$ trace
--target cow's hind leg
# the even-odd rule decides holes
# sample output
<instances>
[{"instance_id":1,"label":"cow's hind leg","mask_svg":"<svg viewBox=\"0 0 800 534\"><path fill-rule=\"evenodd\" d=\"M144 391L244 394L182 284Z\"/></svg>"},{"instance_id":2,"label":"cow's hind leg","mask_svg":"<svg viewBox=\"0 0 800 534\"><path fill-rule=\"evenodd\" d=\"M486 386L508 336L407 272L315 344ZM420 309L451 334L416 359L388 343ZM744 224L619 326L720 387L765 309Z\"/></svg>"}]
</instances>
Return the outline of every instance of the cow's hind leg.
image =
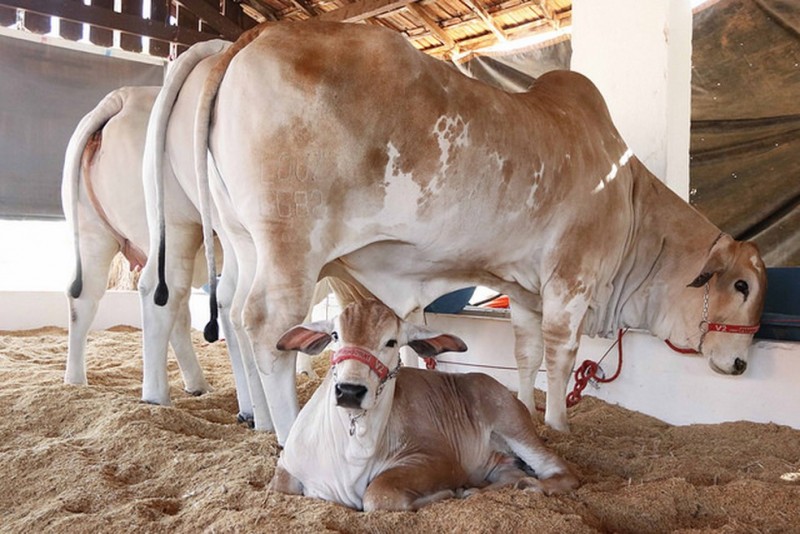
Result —
<instances>
[{"instance_id":1,"label":"cow's hind leg","mask_svg":"<svg viewBox=\"0 0 800 534\"><path fill-rule=\"evenodd\" d=\"M299 412L295 381L296 351L279 351L276 346L278 339L289 328L300 323L306 315L320 268L309 261L301 247L286 240L285 236L293 234L293 228L279 229L280 225L273 229L264 231L259 235L253 235L256 248L256 273L245 306L243 320L250 338L259 372L279 444L284 445L290 428Z\"/></svg>"},{"instance_id":2,"label":"cow's hind leg","mask_svg":"<svg viewBox=\"0 0 800 534\"><path fill-rule=\"evenodd\" d=\"M168 302L163 306L156 305L153 298L157 280L155 262L148 262L139 281L139 288L142 311L143 343L143 375L142 400L149 403L164 405L171 405L167 369L167 353L168 343L181 308L190 291L196 253L200 245L201 238L199 230L196 225L168 224L166 264L167 284L170 292Z\"/></svg>"},{"instance_id":3,"label":"cow's hind leg","mask_svg":"<svg viewBox=\"0 0 800 534\"><path fill-rule=\"evenodd\" d=\"M67 291L70 316L68 350L64 383L82 385L87 384L85 357L87 335L96 314L99 302L106 290L110 264L119 247L118 243L97 219L93 225L91 220L81 219L80 240L81 272L75 274L80 277L80 295L73 295L72 288L77 286L73 284Z\"/></svg>"},{"instance_id":4,"label":"cow's hind leg","mask_svg":"<svg viewBox=\"0 0 800 534\"><path fill-rule=\"evenodd\" d=\"M570 489L578 486L578 479L573 475L566 462L542 443L536 432L532 419L524 404L517 399L501 384L487 377L480 377L485 383L480 385L479 389L484 397L495 399L495 402L483 403L486 420L493 421L493 433L500 437L510 451L532 470L536 477L526 482L520 482L525 479L518 467L502 461L498 462L496 472L489 481L495 484L506 484L513 483L519 487L529 487L549 493Z\"/></svg>"},{"instance_id":5,"label":"cow's hind leg","mask_svg":"<svg viewBox=\"0 0 800 534\"><path fill-rule=\"evenodd\" d=\"M265 431L273 431L274 427L269 409L268 402L261 380L255 358L252 341L245 325L244 318L244 309L255 277L256 263L255 249L248 233L241 227L230 227L227 231L233 246L237 264L237 281L230 307L231 324L235 333L241 356L243 369L250 399L252 404L249 409L244 409L240 406L239 420L253 425L256 430ZM226 264L232 254L228 254L226 258Z\"/></svg>"},{"instance_id":6,"label":"cow's hind leg","mask_svg":"<svg viewBox=\"0 0 800 534\"><path fill-rule=\"evenodd\" d=\"M191 319L188 302L189 294L187 293L179 307L175 323L170 337L170 341L178 363L183 380L185 390L192 395L200 395L213 390L205 379L202 369L199 364L191 339Z\"/></svg>"},{"instance_id":7,"label":"cow's hind leg","mask_svg":"<svg viewBox=\"0 0 800 534\"><path fill-rule=\"evenodd\" d=\"M437 501L455 497L456 491L466 483L467 478L460 465L454 462L442 459L424 461L421 466L401 466L392 468L378 475L368 486L363 497L363 511L385 510L394 511L412 511Z\"/></svg>"},{"instance_id":8,"label":"cow's hind leg","mask_svg":"<svg viewBox=\"0 0 800 534\"><path fill-rule=\"evenodd\" d=\"M241 348L236 330L231 319L231 309L238 279L238 260L231 244L220 235L225 256L222 274L217 290L218 295L219 317L222 329L225 337L234 378L239 411L238 416L239 421L254 425L253 405ZM264 399L264 405L266 410L266 403Z\"/></svg>"}]
</instances>

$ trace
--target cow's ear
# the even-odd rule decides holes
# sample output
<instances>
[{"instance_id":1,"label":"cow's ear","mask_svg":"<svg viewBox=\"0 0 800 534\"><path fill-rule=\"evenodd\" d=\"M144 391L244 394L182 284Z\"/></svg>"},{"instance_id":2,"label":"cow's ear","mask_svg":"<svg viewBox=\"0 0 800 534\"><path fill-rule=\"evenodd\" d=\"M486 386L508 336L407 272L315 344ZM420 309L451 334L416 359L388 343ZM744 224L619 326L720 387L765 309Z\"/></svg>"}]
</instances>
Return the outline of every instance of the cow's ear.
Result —
<instances>
[{"instance_id":1,"label":"cow's ear","mask_svg":"<svg viewBox=\"0 0 800 534\"><path fill-rule=\"evenodd\" d=\"M720 273L727 269L732 261L735 254L734 247L736 243L733 238L726 234L722 234L710 251L705 264L698 275L687 287L701 287L707 283L714 274Z\"/></svg>"},{"instance_id":2,"label":"cow's ear","mask_svg":"<svg viewBox=\"0 0 800 534\"><path fill-rule=\"evenodd\" d=\"M417 326L406 323L406 327L408 338L407 344L422 357L433 357L444 352L463 352L467 350L467 345L459 338L453 335L434 332Z\"/></svg>"},{"instance_id":3,"label":"cow's ear","mask_svg":"<svg viewBox=\"0 0 800 534\"><path fill-rule=\"evenodd\" d=\"M276 347L280 350L298 350L311 355L316 355L323 351L332 340L333 324L329 321L319 321L321 322L310 323L293 327L284 333L278 341Z\"/></svg>"}]
</instances>

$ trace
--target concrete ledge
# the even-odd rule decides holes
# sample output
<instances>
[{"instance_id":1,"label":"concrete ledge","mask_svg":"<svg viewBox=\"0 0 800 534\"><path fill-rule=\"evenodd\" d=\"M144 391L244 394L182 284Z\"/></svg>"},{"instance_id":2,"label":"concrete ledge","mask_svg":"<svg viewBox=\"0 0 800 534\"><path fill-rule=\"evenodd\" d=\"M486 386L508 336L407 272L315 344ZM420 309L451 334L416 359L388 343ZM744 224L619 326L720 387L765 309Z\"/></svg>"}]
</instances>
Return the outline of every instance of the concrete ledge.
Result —
<instances>
[{"instance_id":1,"label":"concrete ledge","mask_svg":"<svg viewBox=\"0 0 800 534\"><path fill-rule=\"evenodd\" d=\"M596 387L589 385L582 393L653 416L672 424L714 423L742 420L765 423L772 422L800 429L800 343L758 340L751 348L748 371L739 377L721 375L712 371L703 357L681 355L668 348L665 343L647 333L631 331L623 339L624 356L622 374L616 381ZM469 316L426 314L428 327L461 336L470 347L468 352L460 354L443 354L438 369L450 372L486 372L514 391L518 386L516 365L513 355L513 337L510 320ZM614 341L583 337L575 366L587 359L598 361ZM618 355L615 347L602 362L601 367L609 377L616 371ZM541 369L535 387L546 390L546 376Z\"/></svg>"}]
</instances>

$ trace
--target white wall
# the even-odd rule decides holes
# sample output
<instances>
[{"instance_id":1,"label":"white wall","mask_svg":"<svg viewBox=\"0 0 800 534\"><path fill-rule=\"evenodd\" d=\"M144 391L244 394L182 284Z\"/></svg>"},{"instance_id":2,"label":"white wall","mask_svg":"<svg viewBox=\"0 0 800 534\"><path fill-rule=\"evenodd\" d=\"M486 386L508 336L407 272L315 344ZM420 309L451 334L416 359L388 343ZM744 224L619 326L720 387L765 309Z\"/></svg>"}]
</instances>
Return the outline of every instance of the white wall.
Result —
<instances>
[{"instance_id":1,"label":"white wall","mask_svg":"<svg viewBox=\"0 0 800 534\"><path fill-rule=\"evenodd\" d=\"M69 320L69 309L65 291L0 291L0 330L26 330L49 326L68 328ZM92 325L93 330L106 329L119 324L141 328L141 320L138 291L107 291L98 308L98 312Z\"/></svg>"},{"instance_id":2,"label":"white wall","mask_svg":"<svg viewBox=\"0 0 800 534\"><path fill-rule=\"evenodd\" d=\"M689 197L689 136L690 130L692 13L690 0L573 0L572 58L571 68L588 76L599 88L609 107L614 121L627 143L650 170L686 201Z\"/></svg>"}]
</instances>

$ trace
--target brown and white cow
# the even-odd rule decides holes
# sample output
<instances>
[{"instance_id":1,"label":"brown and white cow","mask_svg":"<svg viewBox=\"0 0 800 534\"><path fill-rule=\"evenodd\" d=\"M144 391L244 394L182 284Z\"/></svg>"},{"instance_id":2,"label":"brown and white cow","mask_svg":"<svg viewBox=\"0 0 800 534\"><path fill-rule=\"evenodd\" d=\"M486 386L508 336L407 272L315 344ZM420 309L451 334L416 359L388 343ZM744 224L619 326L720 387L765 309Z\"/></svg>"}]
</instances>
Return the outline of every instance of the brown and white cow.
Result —
<instances>
[{"instance_id":1,"label":"brown and white cow","mask_svg":"<svg viewBox=\"0 0 800 534\"><path fill-rule=\"evenodd\" d=\"M578 481L563 460L545 447L538 438L528 409L499 382L482 373L452 374L401 367L399 347L408 343L421 355L434 356L445 351L466 351L466 345L458 337L434 332L400 320L388 307L372 299L346 306L336 323L328 321L296 326L285 333L278 342L279 349L318 353L337 337L341 346L331 357L332 367L322 384L300 412L279 459L270 488L283 492L310 496L365 510L414 510L432 502L455 496L465 489L511 486L551 493L577 488Z\"/></svg>"},{"instance_id":2,"label":"brown and white cow","mask_svg":"<svg viewBox=\"0 0 800 534\"><path fill-rule=\"evenodd\" d=\"M142 161L147 123L159 87L126 87L111 92L81 120L69 142L65 157L62 186L62 203L67 221L72 231L76 262L75 273L67 293L70 311L68 351L65 378L67 384L86 384L85 348L88 331L96 313L99 301L105 293L109 269L113 257L118 251L123 253L132 268L141 268L147 261L148 233L141 176ZM195 239L193 248L187 247L187 273L170 272L169 278L176 287L176 294L187 294L174 309L176 314L173 329L164 333L172 345L181 370L186 390L195 394L207 392L210 388L197 361L190 338L190 320L188 304L188 288L192 279L199 241ZM207 277L203 261L197 279L201 285ZM171 250L184 248L174 239L170 244ZM171 213L166 224L175 223ZM181 199L173 199L179 209Z\"/></svg>"},{"instance_id":3,"label":"brown and white cow","mask_svg":"<svg viewBox=\"0 0 800 534\"><path fill-rule=\"evenodd\" d=\"M274 348L285 328L300 322L317 278L331 274L359 282L402 317L450 290L481 283L510 295L520 381L520 398L531 408L534 375L543 357L547 365L548 394L545 421L554 428L567 429L565 393L581 335L609 335L624 326L643 328L680 346L699 348L716 371L737 375L745 369L753 330L726 333L705 328L707 323L757 324L765 293L765 267L754 244L735 242L661 183L632 153L612 123L602 96L588 79L574 72L553 72L541 76L527 93L509 94L467 77L416 50L399 35L376 27L319 23L268 24L227 63L222 61L208 79L198 110L196 152L204 156L209 147L221 178L211 182L214 201L239 247L254 250L256 268L243 313L280 442L284 442L298 410L291 354ZM206 157L197 157L199 182L207 184Z\"/></svg>"}]
</instances>

